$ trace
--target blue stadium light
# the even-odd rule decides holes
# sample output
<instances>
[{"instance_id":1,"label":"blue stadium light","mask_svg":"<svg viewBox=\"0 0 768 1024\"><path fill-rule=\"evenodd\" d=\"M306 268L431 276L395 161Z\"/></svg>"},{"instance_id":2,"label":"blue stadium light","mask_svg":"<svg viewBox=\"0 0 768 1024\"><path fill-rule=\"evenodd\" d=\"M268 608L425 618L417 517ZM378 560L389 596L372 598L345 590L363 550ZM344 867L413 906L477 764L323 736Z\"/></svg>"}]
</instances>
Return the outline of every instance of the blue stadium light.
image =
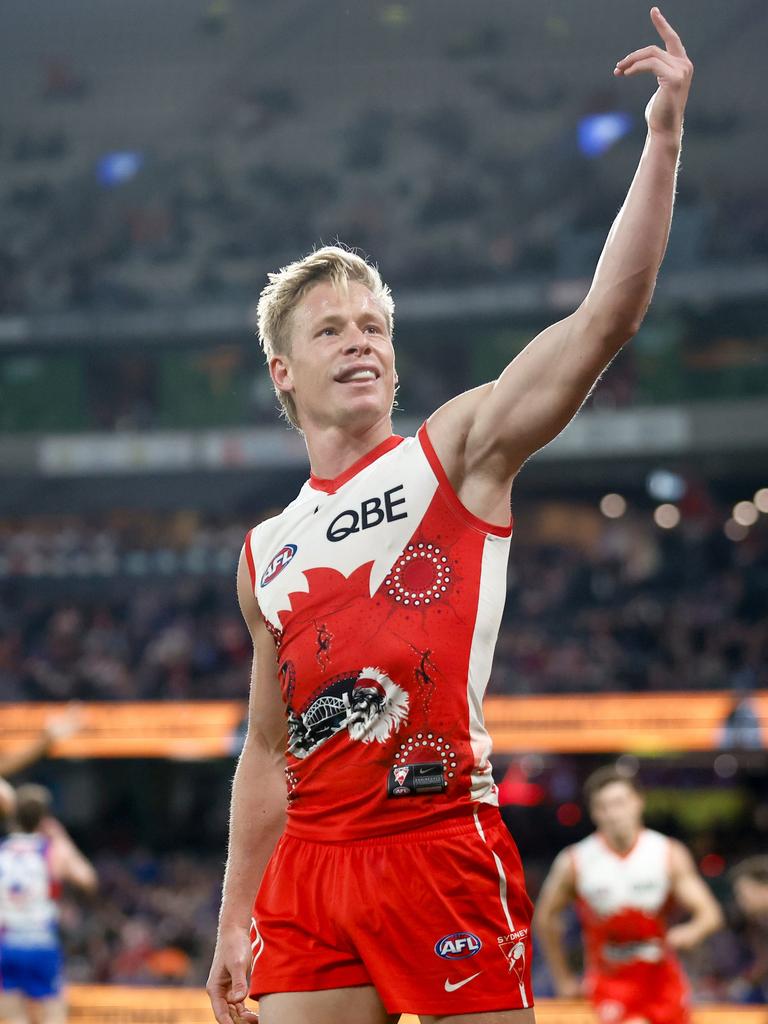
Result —
<instances>
[{"instance_id":1,"label":"blue stadium light","mask_svg":"<svg viewBox=\"0 0 768 1024\"><path fill-rule=\"evenodd\" d=\"M648 474L646 481L647 490L649 495L656 500L662 502L676 502L683 498L687 490L686 480L680 474L664 469L657 469Z\"/></svg>"},{"instance_id":2,"label":"blue stadium light","mask_svg":"<svg viewBox=\"0 0 768 1024\"><path fill-rule=\"evenodd\" d=\"M126 151L107 154L99 159L96 166L96 173L99 183L107 188L116 187L132 179L139 171L144 161L143 155L137 152Z\"/></svg>"},{"instance_id":3,"label":"blue stadium light","mask_svg":"<svg viewBox=\"0 0 768 1024\"><path fill-rule=\"evenodd\" d=\"M591 158L600 156L629 132L632 126L632 118L629 114L619 111L584 116L580 121L578 127L578 141L581 152L586 156Z\"/></svg>"}]
</instances>

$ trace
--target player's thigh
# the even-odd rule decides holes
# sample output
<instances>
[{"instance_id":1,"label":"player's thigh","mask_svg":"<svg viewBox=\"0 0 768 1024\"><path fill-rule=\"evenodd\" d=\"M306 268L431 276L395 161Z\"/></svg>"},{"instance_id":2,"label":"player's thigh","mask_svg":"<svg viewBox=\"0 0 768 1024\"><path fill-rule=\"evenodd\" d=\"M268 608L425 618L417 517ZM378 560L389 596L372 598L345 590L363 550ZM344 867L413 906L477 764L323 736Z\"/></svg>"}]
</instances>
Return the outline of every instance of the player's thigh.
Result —
<instances>
[{"instance_id":1,"label":"player's thigh","mask_svg":"<svg viewBox=\"0 0 768 1024\"><path fill-rule=\"evenodd\" d=\"M387 1013L375 989L371 986L358 986L310 992L274 993L262 996L259 1002L259 1014L260 1024L341 1024L346 1021L352 1024L394 1024L399 1018L399 1014L392 1015Z\"/></svg>"},{"instance_id":2,"label":"player's thigh","mask_svg":"<svg viewBox=\"0 0 768 1024\"><path fill-rule=\"evenodd\" d=\"M67 1008L64 999L59 997L26 1000L28 1024L65 1024L67 1017Z\"/></svg>"},{"instance_id":3,"label":"player's thigh","mask_svg":"<svg viewBox=\"0 0 768 1024\"><path fill-rule=\"evenodd\" d=\"M535 1024L535 1014L533 1008L505 1011L495 1011L465 1014L453 1014L437 1016L420 1015L421 1024Z\"/></svg>"},{"instance_id":4,"label":"player's thigh","mask_svg":"<svg viewBox=\"0 0 768 1024\"><path fill-rule=\"evenodd\" d=\"M26 1015L23 998L20 993L10 992L0 993L0 1021L3 1024L26 1024Z\"/></svg>"}]
</instances>

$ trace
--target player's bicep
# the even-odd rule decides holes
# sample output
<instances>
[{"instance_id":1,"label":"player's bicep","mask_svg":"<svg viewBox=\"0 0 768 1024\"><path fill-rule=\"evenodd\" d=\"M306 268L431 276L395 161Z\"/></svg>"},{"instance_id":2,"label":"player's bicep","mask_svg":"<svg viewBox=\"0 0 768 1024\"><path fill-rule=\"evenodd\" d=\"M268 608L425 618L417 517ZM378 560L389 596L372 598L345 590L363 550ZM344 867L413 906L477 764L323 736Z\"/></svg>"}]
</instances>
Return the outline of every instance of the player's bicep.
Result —
<instances>
[{"instance_id":1,"label":"player's bicep","mask_svg":"<svg viewBox=\"0 0 768 1024\"><path fill-rule=\"evenodd\" d=\"M278 680L275 645L272 637L267 629L256 600L244 548L238 566L237 585L238 601L253 642L253 658L250 683L248 715L248 732L246 742L256 742L266 750L282 757L286 744L286 718Z\"/></svg>"},{"instance_id":2,"label":"player's bicep","mask_svg":"<svg viewBox=\"0 0 768 1024\"><path fill-rule=\"evenodd\" d=\"M672 868L671 872L672 892L675 899L682 907L692 913L714 909L717 905L715 899L707 885L699 874L689 850L680 843L674 842L671 850Z\"/></svg>"},{"instance_id":3,"label":"player's bicep","mask_svg":"<svg viewBox=\"0 0 768 1024\"><path fill-rule=\"evenodd\" d=\"M511 477L528 457L548 443L561 432L577 412L615 352L616 346L588 316L581 306L576 312L543 330L512 360L499 377L479 411L469 441L501 475Z\"/></svg>"},{"instance_id":4,"label":"player's bicep","mask_svg":"<svg viewBox=\"0 0 768 1024\"><path fill-rule=\"evenodd\" d=\"M576 897L576 882L573 858L570 848L566 848L558 854L543 884L536 906L536 914L540 919L561 913Z\"/></svg>"}]
</instances>

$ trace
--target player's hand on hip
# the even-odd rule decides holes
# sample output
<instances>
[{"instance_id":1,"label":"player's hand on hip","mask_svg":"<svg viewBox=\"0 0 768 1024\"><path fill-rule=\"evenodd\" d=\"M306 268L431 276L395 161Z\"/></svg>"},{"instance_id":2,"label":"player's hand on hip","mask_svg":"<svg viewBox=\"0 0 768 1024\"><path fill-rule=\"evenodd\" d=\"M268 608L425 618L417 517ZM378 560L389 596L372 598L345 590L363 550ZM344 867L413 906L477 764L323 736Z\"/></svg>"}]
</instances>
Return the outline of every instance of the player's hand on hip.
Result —
<instances>
[{"instance_id":1,"label":"player's hand on hip","mask_svg":"<svg viewBox=\"0 0 768 1024\"><path fill-rule=\"evenodd\" d=\"M555 986L558 998L573 999L582 997L583 993L583 986L580 978L574 975L559 979Z\"/></svg>"},{"instance_id":2,"label":"player's hand on hip","mask_svg":"<svg viewBox=\"0 0 768 1024\"><path fill-rule=\"evenodd\" d=\"M678 35L662 14L657 6L650 11L652 21L664 44L664 48L656 45L648 46L632 52L617 63L614 74L623 78L642 73L651 73L656 76L659 87L646 108L645 115L650 133L679 138L682 128L683 116L693 73L693 66Z\"/></svg>"},{"instance_id":3,"label":"player's hand on hip","mask_svg":"<svg viewBox=\"0 0 768 1024\"><path fill-rule=\"evenodd\" d=\"M245 929L239 928L220 933L206 987L217 1024L258 1024L258 1016L244 1006L244 1001L248 993L247 974L251 959L251 948L249 932Z\"/></svg>"},{"instance_id":4,"label":"player's hand on hip","mask_svg":"<svg viewBox=\"0 0 768 1024\"><path fill-rule=\"evenodd\" d=\"M672 948L679 951L687 951L694 948L701 940L699 932L695 926L691 927L691 922L684 922L669 929L666 936L666 942Z\"/></svg>"}]
</instances>

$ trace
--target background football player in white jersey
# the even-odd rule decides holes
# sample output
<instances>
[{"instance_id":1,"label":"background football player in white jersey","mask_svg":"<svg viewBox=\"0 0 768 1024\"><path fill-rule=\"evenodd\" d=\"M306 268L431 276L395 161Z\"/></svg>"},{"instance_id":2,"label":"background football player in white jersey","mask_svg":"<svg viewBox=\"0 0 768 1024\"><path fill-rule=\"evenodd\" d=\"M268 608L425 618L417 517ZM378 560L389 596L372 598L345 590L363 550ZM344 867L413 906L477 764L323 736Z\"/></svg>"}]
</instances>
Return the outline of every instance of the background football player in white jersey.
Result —
<instances>
[{"instance_id":1,"label":"background football player in white jersey","mask_svg":"<svg viewBox=\"0 0 768 1024\"><path fill-rule=\"evenodd\" d=\"M77 848L61 824L49 816L50 793L41 786L23 785L16 792L14 830L0 844L0 1020L12 1024L61 1024L66 1018L66 1006L62 996L61 958L57 898L62 884L69 884L85 892L93 892L98 885L95 869Z\"/></svg>"},{"instance_id":2,"label":"background football player in white jersey","mask_svg":"<svg viewBox=\"0 0 768 1024\"><path fill-rule=\"evenodd\" d=\"M597 830L580 842L560 851L542 888L533 921L559 997L589 996L604 1024L683 1024L688 1021L687 986L674 951L690 950L723 925L722 912L697 871L690 853L680 842L643 826L644 799L635 781L608 765L594 772L585 782L584 797ZM584 982L574 974L564 948L562 913L571 902L577 904L584 934L586 968ZM688 919L667 929L664 915L672 903L691 913Z\"/></svg>"}]
</instances>

